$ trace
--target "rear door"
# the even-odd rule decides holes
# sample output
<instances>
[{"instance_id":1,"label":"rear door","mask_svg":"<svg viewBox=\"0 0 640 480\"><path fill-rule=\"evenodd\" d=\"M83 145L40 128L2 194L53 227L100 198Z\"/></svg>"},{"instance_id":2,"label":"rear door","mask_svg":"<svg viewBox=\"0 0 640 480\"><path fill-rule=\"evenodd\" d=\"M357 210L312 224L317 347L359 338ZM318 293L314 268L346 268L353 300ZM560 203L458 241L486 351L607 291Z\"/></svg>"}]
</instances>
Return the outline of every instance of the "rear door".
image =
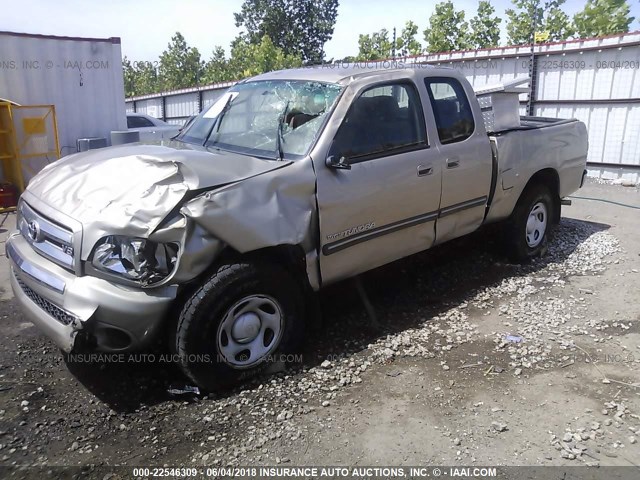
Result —
<instances>
[{"instance_id":1,"label":"rear door","mask_svg":"<svg viewBox=\"0 0 640 480\"><path fill-rule=\"evenodd\" d=\"M353 95L353 99L336 132L328 155L343 159L351 169L332 169L317 161L317 195L320 225L320 265L323 284L346 278L430 247L435 239L435 226L440 200L441 167L438 161L438 152L430 147L423 110L423 99L427 102L423 85L419 90L413 81L405 78L360 87Z\"/></svg>"},{"instance_id":2,"label":"rear door","mask_svg":"<svg viewBox=\"0 0 640 480\"><path fill-rule=\"evenodd\" d=\"M469 101L473 93L468 83L464 83L453 77L426 77L424 81L432 108L433 120L437 129L437 137L433 142L442 155L444 162L442 176L442 197L437 229L436 243L441 243L445 241L474 231L482 224L491 186L492 168L492 154L489 140L483 126L476 124L474 118L482 118L478 103Z\"/></svg>"}]
</instances>

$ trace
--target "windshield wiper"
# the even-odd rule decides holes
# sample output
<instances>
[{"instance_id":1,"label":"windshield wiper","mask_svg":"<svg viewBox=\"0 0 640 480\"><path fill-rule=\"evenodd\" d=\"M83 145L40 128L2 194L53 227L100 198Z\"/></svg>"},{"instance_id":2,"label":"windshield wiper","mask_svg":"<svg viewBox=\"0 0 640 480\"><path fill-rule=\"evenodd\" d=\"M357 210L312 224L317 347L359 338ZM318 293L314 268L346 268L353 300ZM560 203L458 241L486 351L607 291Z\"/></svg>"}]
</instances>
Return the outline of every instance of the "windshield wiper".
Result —
<instances>
[{"instance_id":1,"label":"windshield wiper","mask_svg":"<svg viewBox=\"0 0 640 480\"><path fill-rule=\"evenodd\" d=\"M203 145L206 145L208 142L215 129L216 134L219 131L222 119L230 108L231 101L236 97L230 94L224 106L215 120L208 135L207 136Z\"/></svg>"},{"instance_id":2,"label":"windshield wiper","mask_svg":"<svg viewBox=\"0 0 640 480\"><path fill-rule=\"evenodd\" d=\"M278 124L276 140L276 151L278 156L276 160L283 161L284 159L284 154L283 145L284 141L283 126L287 114L289 109L290 101L287 101L284 110L278 118Z\"/></svg>"}]
</instances>

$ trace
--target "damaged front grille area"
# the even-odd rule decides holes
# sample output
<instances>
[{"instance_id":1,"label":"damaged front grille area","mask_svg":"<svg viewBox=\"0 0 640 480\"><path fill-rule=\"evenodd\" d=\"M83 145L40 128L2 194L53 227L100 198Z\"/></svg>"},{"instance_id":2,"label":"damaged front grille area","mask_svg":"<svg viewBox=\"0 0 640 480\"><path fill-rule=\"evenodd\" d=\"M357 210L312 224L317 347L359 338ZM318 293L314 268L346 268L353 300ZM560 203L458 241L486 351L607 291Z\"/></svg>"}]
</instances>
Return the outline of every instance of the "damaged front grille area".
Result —
<instances>
[{"instance_id":1,"label":"damaged front grille area","mask_svg":"<svg viewBox=\"0 0 640 480\"><path fill-rule=\"evenodd\" d=\"M24 293L30 299L50 316L63 325L71 325L77 318L54 304L40 295L25 284L17 277L16 278L17 282Z\"/></svg>"},{"instance_id":2,"label":"damaged front grille area","mask_svg":"<svg viewBox=\"0 0 640 480\"><path fill-rule=\"evenodd\" d=\"M28 205L25 201L21 201L19 205L19 216L17 224L18 229L22 235L36 252L55 263L70 271L74 271L75 266L74 255L73 232L67 227L54 222L41 214Z\"/></svg>"}]
</instances>

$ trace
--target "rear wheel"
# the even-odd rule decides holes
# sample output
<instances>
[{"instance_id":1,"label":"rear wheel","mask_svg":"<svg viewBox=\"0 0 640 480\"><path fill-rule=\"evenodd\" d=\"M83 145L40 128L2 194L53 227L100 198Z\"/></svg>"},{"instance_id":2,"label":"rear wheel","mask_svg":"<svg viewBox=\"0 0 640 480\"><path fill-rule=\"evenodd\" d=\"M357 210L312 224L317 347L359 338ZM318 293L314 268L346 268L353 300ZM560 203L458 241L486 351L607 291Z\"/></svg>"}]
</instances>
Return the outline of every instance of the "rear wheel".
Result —
<instances>
[{"instance_id":1,"label":"rear wheel","mask_svg":"<svg viewBox=\"0 0 640 480\"><path fill-rule=\"evenodd\" d=\"M546 243L550 229L554 223L552 219L555 209L555 200L549 188L541 184L536 184L528 187L521 196L511 217L508 221L505 230L509 256L514 260L520 261L532 258L541 254L546 247Z\"/></svg>"},{"instance_id":2,"label":"rear wheel","mask_svg":"<svg viewBox=\"0 0 640 480\"><path fill-rule=\"evenodd\" d=\"M301 294L298 287L291 276L284 270L273 265L246 263L223 265L191 296L180 313L175 339L175 349L184 372L201 388L208 391L220 391L236 385L262 371L268 364L282 360L282 354L292 351L301 336L302 322Z\"/></svg>"}]
</instances>

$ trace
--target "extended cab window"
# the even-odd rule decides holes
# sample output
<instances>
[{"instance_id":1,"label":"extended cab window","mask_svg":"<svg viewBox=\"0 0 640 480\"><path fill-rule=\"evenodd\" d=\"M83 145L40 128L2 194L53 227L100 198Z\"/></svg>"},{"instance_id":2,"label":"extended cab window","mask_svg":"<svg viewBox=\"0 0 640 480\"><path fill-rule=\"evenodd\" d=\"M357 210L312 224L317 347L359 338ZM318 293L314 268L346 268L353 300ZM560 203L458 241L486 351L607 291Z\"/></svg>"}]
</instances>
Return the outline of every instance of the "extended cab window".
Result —
<instances>
[{"instance_id":1,"label":"extended cab window","mask_svg":"<svg viewBox=\"0 0 640 480\"><path fill-rule=\"evenodd\" d=\"M475 128L474 119L469 102L462 86L456 79L433 77L425 79L425 83L427 88L434 114L439 137L441 143L446 144L458 142L462 141L471 136Z\"/></svg>"},{"instance_id":2,"label":"extended cab window","mask_svg":"<svg viewBox=\"0 0 640 480\"><path fill-rule=\"evenodd\" d=\"M372 87L361 94L352 104L334 140L330 154L343 157L351 163L377 157L427 146L426 132L420 99L413 84L403 82Z\"/></svg>"}]
</instances>

